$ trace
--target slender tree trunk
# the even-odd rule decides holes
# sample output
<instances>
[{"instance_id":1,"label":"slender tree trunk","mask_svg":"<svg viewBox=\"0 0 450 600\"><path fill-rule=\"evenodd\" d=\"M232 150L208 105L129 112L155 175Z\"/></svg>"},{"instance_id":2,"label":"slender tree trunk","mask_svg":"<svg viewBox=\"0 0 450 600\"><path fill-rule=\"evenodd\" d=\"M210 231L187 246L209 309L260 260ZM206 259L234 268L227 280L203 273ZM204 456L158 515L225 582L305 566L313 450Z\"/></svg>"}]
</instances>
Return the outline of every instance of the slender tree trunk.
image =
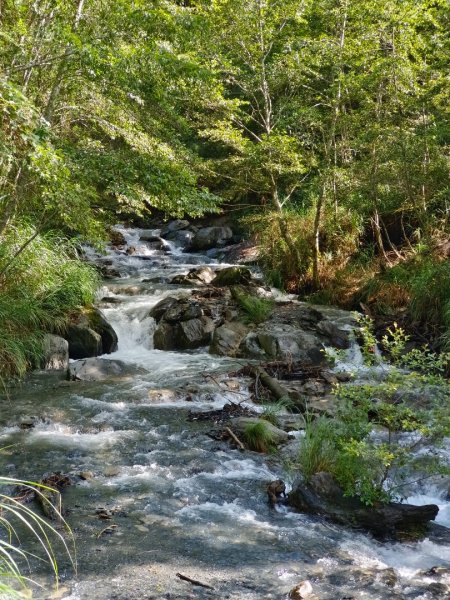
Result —
<instances>
[{"instance_id":1,"label":"slender tree trunk","mask_svg":"<svg viewBox=\"0 0 450 600\"><path fill-rule=\"evenodd\" d=\"M63 82L68 60L70 56L72 47L71 44L67 44L66 49L60 63L59 63L56 75L43 115L46 120L50 123L52 122L55 106L59 96ZM82 17L85 0L78 0L78 4L74 24L74 30L77 29Z\"/></svg>"},{"instance_id":2,"label":"slender tree trunk","mask_svg":"<svg viewBox=\"0 0 450 600\"><path fill-rule=\"evenodd\" d=\"M319 288L320 284L320 228L322 213L326 195L326 184L324 180L322 189L317 201L313 229L313 251L312 270L313 286L316 291Z\"/></svg>"},{"instance_id":3,"label":"slender tree trunk","mask_svg":"<svg viewBox=\"0 0 450 600\"><path fill-rule=\"evenodd\" d=\"M380 220L380 216L376 207L373 212L372 221L374 234L377 247L382 258L382 267L383 269L390 264L388 257L385 250L382 235Z\"/></svg>"},{"instance_id":4,"label":"slender tree trunk","mask_svg":"<svg viewBox=\"0 0 450 600\"><path fill-rule=\"evenodd\" d=\"M13 218L17 208L19 197L19 190L21 182L23 178L23 171L24 165L22 164L17 166L16 173L14 177L11 193L9 197L5 196L7 198L6 201L5 206L0 217L0 238L4 232L11 220Z\"/></svg>"},{"instance_id":5,"label":"slender tree trunk","mask_svg":"<svg viewBox=\"0 0 450 600\"><path fill-rule=\"evenodd\" d=\"M322 215L326 203L327 183L327 179L331 176L331 185L333 196L334 212L337 220L338 208L337 180L336 178L337 164L336 131L341 112L342 94L342 88L341 77L343 65L342 64L342 55L345 44L348 15L348 0L343 0L340 7L342 11L342 15L337 34L338 56L332 83L337 83L336 95L331 99L332 109L332 113L329 134L324 140L324 155L326 167L324 170L324 177L320 194L317 201L314 220L313 231L313 248L312 271L313 287L317 290L320 286L320 231ZM333 158L330 156L333 150Z\"/></svg>"}]
</instances>

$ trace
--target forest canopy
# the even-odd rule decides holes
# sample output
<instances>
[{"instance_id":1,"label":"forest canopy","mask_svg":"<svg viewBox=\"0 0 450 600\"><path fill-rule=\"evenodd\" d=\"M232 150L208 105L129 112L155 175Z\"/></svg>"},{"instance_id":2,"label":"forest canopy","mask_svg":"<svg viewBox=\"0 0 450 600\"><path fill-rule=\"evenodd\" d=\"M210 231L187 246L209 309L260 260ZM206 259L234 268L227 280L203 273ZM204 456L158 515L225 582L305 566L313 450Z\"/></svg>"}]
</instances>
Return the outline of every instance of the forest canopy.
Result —
<instances>
[{"instance_id":1,"label":"forest canopy","mask_svg":"<svg viewBox=\"0 0 450 600\"><path fill-rule=\"evenodd\" d=\"M450 273L446 256L449 210L450 85L448 68L450 19L448 0L188 0L70 0L4 0L0 6L0 236L3 244L11 240L11 231L31 231L31 237L51 231L95 241L105 237L105 227L119 220L144 218L156 210L168 216L197 215L231 209L261 246L261 260L271 281L292 291L328 290L321 300L344 302L374 273L381 273L380 291L400 302L398 288L411 287L412 272L426 289L438 278L450 291ZM450 317L441 306L438 326ZM359 297L366 301L373 289Z\"/></svg>"}]
</instances>

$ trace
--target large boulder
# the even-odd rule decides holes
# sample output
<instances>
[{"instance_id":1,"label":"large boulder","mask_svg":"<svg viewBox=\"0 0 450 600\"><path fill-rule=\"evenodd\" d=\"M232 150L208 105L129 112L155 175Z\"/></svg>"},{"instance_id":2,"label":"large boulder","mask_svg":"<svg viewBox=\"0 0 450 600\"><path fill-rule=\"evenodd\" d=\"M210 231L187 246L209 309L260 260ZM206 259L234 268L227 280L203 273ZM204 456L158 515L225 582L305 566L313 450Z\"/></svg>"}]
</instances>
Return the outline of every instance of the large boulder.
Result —
<instances>
[{"instance_id":1,"label":"large boulder","mask_svg":"<svg viewBox=\"0 0 450 600\"><path fill-rule=\"evenodd\" d=\"M419 506L399 503L378 503L372 507L364 504L357 498L346 497L338 484L332 475L326 472L321 472L313 475L307 484L304 480L297 480L288 496L288 503L294 508L302 512L312 513L325 516L339 523L368 530L381 537L395 537L398 532L407 530L411 528L416 530L437 516L439 509L435 504Z\"/></svg>"},{"instance_id":2,"label":"large boulder","mask_svg":"<svg viewBox=\"0 0 450 600\"><path fill-rule=\"evenodd\" d=\"M45 334L43 341L43 355L41 363L41 368L48 370L67 370L69 363L69 345L66 339L59 336L51 334Z\"/></svg>"},{"instance_id":3,"label":"large boulder","mask_svg":"<svg viewBox=\"0 0 450 600\"><path fill-rule=\"evenodd\" d=\"M246 267L238 266L230 266L232 267L227 267L218 271L215 277L212 281L212 285L218 287L230 286L239 285L248 285L252 279L252 275L250 270Z\"/></svg>"},{"instance_id":4,"label":"large boulder","mask_svg":"<svg viewBox=\"0 0 450 600\"><path fill-rule=\"evenodd\" d=\"M203 285L211 283L215 279L216 275L215 271L211 267L207 266L201 266L203 267L194 268L190 270L187 274L175 276L170 282L171 284L186 285Z\"/></svg>"},{"instance_id":5,"label":"large boulder","mask_svg":"<svg viewBox=\"0 0 450 600\"><path fill-rule=\"evenodd\" d=\"M222 356L235 356L243 339L244 339L248 332L248 328L243 323L236 321L226 322L221 326L215 329L210 347L210 353Z\"/></svg>"},{"instance_id":6,"label":"large boulder","mask_svg":"<svg viewBox=\"0 0 450 600\"><path fill-rule=\"evenodd\" d=\"M180 219L175 219L177 220L170 221L161 229L160 234L162 238L170 239L169 235L179 231L186 230L190 225L189 221Z\"/></svg>"},{"instance_id":7,"label":"large boulder","mask_svg":"<svg viewBox=\"0 0 450 600\"><path fill-rule=\"evenodd\" d=\"M154 345L155 349L164 350L186 350L198 348L209 344L211 340L212 333L214 330L214 322L208 316L201 316L198 318L193 318L176 322L168 322L162 319L154 334Z\"/></svg>"},{"instance_id":8,"label":"large boulder","mask_svg":"<svg viewBox=\"0 0 450 600\"><path fill-rule=\"evenodd\" d=\"M187 249L190 251L200 251L209 249L227 244L233 237L233 233L230 227L220 227L208 227L199 229L193 237L190 244Z\"/></svg>"},{"instance_id":9,"label":"large boulder","mask_svg":"<svg viewBox=\"0 0 450 600\"><path fill-rule=\"evenodd\" d=\"M78 359L98 356L102 354L108 354L117 350L118 344L118 340L117 335L112 327L97 308L89 308L83 310L69 326L67 331L66 338L69 344L69 357L73 359Z\"/></svg>"},{"instance_id":10,"label":"large boulder","mask_svg":"<svg viewBox=\"0 0 450 600\"><path fill-rule=\"evenodd\" d=\"M349 347L352 337L352 332L358 326L353 313L333 308L309 305L301 302L289 302L287 303L277 303L269 320L259 326L248 334L242 342L239 351L239 355L252 358L278 359L283 360L289 359L298 360L314 365L320 365L325 362L324 349L329 346L341 349Z\"/></svg>"}]
</instances>

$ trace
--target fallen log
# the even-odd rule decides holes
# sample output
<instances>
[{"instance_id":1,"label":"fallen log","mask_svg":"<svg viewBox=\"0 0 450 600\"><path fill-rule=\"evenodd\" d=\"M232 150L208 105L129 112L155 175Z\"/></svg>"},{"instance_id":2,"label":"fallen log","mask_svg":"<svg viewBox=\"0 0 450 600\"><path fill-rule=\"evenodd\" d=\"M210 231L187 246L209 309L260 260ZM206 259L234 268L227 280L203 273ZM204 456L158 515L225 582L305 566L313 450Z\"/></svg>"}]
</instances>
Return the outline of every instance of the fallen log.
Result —
<instances>
[{"instance_id":1,"label":"fallen log","mask_svg":"<svg viewBox=\"0 0 450 600\"><path fill-rule=\"evenodd\" d=\"M290 396L289 390L282 385L277 379L269 375L266 370L259 366L253 368L251 372L255 379L259 379L264 386L270 391L274 398L278 401L287 399L292 401L301 413L306 412L306 405L303 401L296 397L295 399Z\"/></svg>"},{"instance_id":2,"label":"fallen log","mask_svg":"<svg viewBox=\"0 0 450 600\"><path fill-rule=\"evenodd\" d=\"M408 530L420 530L429 520L434 520L440 509L434 504L419 506L392 502L388 503L377 503L372 506L366 506L357 498L345 497L342 490L334 478L330 473L321 472L312 476L308 483L302 480L297 480L288 496L288 504L299 511L324 516L338 523L353 527L361 528L372 532L375 536L383 538L396 538L398 533Z\"/></svg>"}]
</instances>

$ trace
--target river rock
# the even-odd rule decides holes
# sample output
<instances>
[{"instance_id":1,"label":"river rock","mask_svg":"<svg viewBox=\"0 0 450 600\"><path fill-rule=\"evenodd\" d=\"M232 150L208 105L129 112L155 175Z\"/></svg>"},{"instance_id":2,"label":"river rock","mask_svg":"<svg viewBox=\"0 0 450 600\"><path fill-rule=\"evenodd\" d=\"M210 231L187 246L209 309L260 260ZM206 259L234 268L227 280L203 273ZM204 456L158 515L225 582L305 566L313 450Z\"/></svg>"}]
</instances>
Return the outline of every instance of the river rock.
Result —
<instances>
[{"instance_id":1,"label":"river rock","mask_svg":"<svg viewBox=\"0 0 450 600\"><path fill-rule=\"evenodd\" d=\"M122 380L129 379L141 371L139 369L122 361L116 360L111 360L93 357L80 360L74 362L69 365L69 380L91 381L116 380Z\"/></svg>"},{"instance_id":2,"label":"river rock","mask_svg":"<svg viewBox=\"0 0 450 600\"><path fill-rule=\"evenodd\" d=\"M248 328L243 323L235 321L225 323L221 326L216 328L213 334L211 345L209 350L211 354L216 354L222 356L235 356L243 339L244 339L248 332Z\"/></svg>"},{"instance_id":3,"label":"river rock","mask_svg":"<svg viewBox=\"0 0 450 600\"><path fill-rule=\"evenodd\" d=\"M59 336L51 334L45 334L43 341L43 357L41 363L41 368L48 370L67 370L69 362L69 344L67 340Z\"/></svg>"},{"instance_id":4,"label":"river rock","mask_svg":"<svg viewBox=\"0 0 450 600\"><path fill-rule=\"evenodd\" d=\"M112 245L116 247L126 246L126 240L124 236L121 232L114 229L109 230L109 237Z\"/></svg>"},{"instance_id":5,"label":"river rock","mask_svg":"<svg viewBox=\"0 0 450 600\"><path fill-rule=\"evenodd\" d=\"M191 243L194 234L191 230L183 229L185 230L174 231L167 233L164 237L164 239L174 242L177 245L185 247Z\"/></svg>"},{"instance_id":6,"label":"river rock","mask_svg":"<svg viewBox=\"0 0 450 600\"><path fill-rule=\"evenodd\" d=\"M332 346L338 348L347 348L350 344L353 330L358 326L353 314L347 311L326 307L314 306L301 302L289 302L287 303L277 303L269 319L248 334L241 344L238 355L253 358L277 359L284 360L288 359L299 360L314 365L322 365L325 361L324 350L326 346Z\"/></svg>"},{"instance_id":7,"label":"river rock","mask_svg":"<svg viewBox=\"0 0 450 600\"><path fill-rule=\"evenodd\" d=\"M161 320L166 311L176 306L180 299L169 296L163 299L159 302L150 310L149 315L154 318L157 323Z\"/></svg>"},{"instance_id":8,"label":"river rock","mask_svg":"<svg viewBox=\"0 0 450 600\"><path fill-rule=\"evenodd\" d=\"M212 333L214 329L214 322L208 316L202 316L199 318L194 318L177 322L168 322L164 319L160 323L154 334L154 345L155 349L164 350L185 350L198 348L209 344L211 340Z\"/></svg>"},{"instance_id":9,"label":"river rock","mask_svg":"<svg viewBox=\"0 0 450 600\"><path fill-rule=\"evenodd\" d=\"M334 521L353 527L362 527L380 537L395 537L398 531L422 526L430 520L434 520L439 510L438 506L432 504L421 506L397 503L378 503L373 506L366 506L357 498L345 497L342 490L332 475L326 472L321 472L313 475L308 483L303 480L297 480L288 496L288 503L294 508L302 512L324 515Z\"/></svg>"},{"instance_id":10,"label":"river rock","mask_svg":"<svg viewBox=\"0 0 450 600\"><path fill-rule=\"evenodd\" d=\"M218 287L238 285L248 285L252 279L252 275L250 270L246 267L236 266L231 266L220 270L212 281L212 285Z\"/></svg>"},{"instance_id":11,"label":"river rock","mask_svg":"<svg viewBox=\"0 0 450 600\"><path fill-rule=\"evenodd\" d=\"M227 227L221 227L217 226L215 227L208 227L199 229L193 237L187 249L189 251L196 251L207 250L218 246L222 246L232 239L233 235L231 228Z\"/></svg>"},{"instance_id":12,"label":"river rock","mask_svg":"<svg viewBox=\"0 0 450 600\"><path fill-rule=\"evenodd\" d=\"M175 232L187 229L190 225L189 221L180 219L175 219L177 220L170 221L161 229L160 233L161 237L169 239L168 235Z\"/></svg>"},{"instance_id":13,"label":"river rock","mask_svg":"<svg viewBox=\"0 0 450 600\"><path fill-rule=\"evenodd\" d=\"M154 229L144 229L140 231L139 239L140 241L151 242L157 242L161 240L161 236L156 234Z\"/></svg>"},{"instance_id":14,"label":"river rock","mask_svg":"<svg viewBox=\"0 0 450 600\"><path fill-rule=\"evenodd\" d=\"M106 320L97 308L87 308L81 312L73 323L69 325L66 336L69 346L69 357L75 359L94 357L103 354L108 354L117 350L118 344L118 340L117 335L112 327Z\"/></svg>"},{"instance_id":15,"label":"river rock","mask_svg":"<svg viewBox=\"0 0 450 600\"><path fill-rule=\"evenodd\" d=\"M313 588L311 583L307 580L301 582L292 589L289 593L289 600L304 600L312 598L313 594Z\"/></svg>"},{"instance_id":16,"label":"river rock","mask_svg":"<svg viewBox=\"0 0 450 600\"><path fill-rule=\"evenodd\" d=\"M173 278L170 282L170 284L187 285L203 285L208 284L212 282L216 276L215 271L211 267L207 266L196 268L191 269L187 274L183 275L178 275Z\"/></svg>"}]
</instances>

